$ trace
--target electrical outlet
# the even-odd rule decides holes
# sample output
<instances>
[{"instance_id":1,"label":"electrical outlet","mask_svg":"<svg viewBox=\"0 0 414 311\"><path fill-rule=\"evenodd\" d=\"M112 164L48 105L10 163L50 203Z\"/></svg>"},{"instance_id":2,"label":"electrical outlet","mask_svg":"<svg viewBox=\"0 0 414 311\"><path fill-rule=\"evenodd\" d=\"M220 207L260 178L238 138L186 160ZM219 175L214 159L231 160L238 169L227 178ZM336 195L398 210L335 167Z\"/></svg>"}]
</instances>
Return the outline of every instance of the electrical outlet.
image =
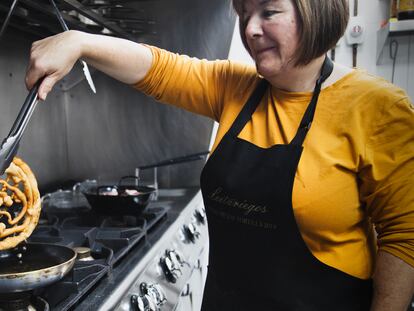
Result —
<instances>
[{"instance_id":1,"label":"electrical outlet","mask_svg":"<svg viewBox=\"0 0 414 311\"><path fill-rule=\"evenodd\" d=\"M345 34L345 38L348 45L361 44L364 42L366 29L364 21L361 17L357 16L355 17L351 17Z\"/></svg>"}]
</instances>

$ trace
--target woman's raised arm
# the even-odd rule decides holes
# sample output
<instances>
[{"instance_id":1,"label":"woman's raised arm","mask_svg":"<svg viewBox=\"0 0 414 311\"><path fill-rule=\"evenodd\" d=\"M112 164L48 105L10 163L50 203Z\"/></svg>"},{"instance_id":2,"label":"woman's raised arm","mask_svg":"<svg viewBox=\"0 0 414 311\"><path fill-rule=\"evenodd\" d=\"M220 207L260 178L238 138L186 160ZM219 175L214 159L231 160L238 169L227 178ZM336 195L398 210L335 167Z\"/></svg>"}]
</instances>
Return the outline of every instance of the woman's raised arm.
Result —
<instances>
[{"instance_id":1,"label":"woman's raised arm","mask_svg":"<svg viewBox=\"0 0 414 311\"><path fill-rule=\"evenodd\" d=\"M152 62L152 55L150 49L140 44L128 40L100 35L94 35L77 31L69 31L34 42L31 49L29 63L26 76L26 86L30 90L38 80L44 77L43 81L39 88L39 98L44 100L55 84L65 76L70 71L77 60L81 58L89 64L97 69L122 82L129 84L133 84L144 78L150 67Z\"/></svg>"}]
</instances>

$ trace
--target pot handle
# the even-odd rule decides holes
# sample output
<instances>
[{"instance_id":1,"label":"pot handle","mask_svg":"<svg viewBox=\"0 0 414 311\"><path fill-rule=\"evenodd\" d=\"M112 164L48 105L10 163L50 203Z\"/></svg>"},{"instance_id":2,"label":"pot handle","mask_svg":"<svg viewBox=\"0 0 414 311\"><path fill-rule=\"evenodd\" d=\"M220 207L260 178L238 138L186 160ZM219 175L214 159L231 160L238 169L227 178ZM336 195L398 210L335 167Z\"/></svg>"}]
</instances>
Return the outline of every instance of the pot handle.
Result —
<instances>
[{"instance_id":1,"label":"pot handle","mask_svg":"<svg viewBox=\"0 0 414 311\"><path fill-rule=\"evenodd\" d=\"M72 191L76 193L83 192L89 188L90 186L95 185L93 186L97 185L97 181L94 179L87 179L82 182L78 182L73 186Z\"/></svg>"},{"instance_id":2,"label":"pot handle","mask_svg":"<svg viewBox=\"0 0 414 311\"><path fill-rule=\"evenodd\" d=\"M78 182L73 186L72 191L75 192L80 192L81 183L79 182Z\"/></svg>"},{"instance_id":3,"label":"pot handle","mask_svg":"<svg viewBox=\"0 0 414 311\"><path fill-rule=\"evenodd\" d=\"M45 194L45 195L41 197L41 203L42 205L47 202L50 201L51 197L51 193L49 193Z\"/></svg>"}]
</instances>

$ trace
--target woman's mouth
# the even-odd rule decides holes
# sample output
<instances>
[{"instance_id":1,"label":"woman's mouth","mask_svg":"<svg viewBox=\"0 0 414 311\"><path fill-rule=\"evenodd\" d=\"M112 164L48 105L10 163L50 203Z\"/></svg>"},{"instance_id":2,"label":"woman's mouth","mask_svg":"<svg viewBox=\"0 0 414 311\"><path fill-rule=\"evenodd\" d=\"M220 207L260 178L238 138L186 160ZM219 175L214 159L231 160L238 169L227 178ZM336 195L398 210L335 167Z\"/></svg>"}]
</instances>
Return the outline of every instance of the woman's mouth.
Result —
<instances>
[{"instance_id":1,"label":"woman's mouth","mask_svg":"<svg viewBox=\"0 0 414 311\"><path fill-rule=\"evenodd\" d=\"M268 47L257 50L256 55L257 56L259 56L264 53L273 49L274 49L274 46L270 46L272 47Z\"/></svg>"}]
</instances>

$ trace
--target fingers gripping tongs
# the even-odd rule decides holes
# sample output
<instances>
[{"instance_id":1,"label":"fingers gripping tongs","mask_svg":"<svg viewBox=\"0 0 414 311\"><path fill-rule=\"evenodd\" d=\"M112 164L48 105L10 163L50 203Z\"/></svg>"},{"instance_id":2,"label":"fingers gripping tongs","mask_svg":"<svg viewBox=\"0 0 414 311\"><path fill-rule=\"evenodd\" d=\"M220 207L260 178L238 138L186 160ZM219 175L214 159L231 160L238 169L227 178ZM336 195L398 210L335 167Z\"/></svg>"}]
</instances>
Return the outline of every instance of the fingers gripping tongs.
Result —
<instances>
[{"instance_id":1,"label":"fingers gripping tongs","mask_svg":"<svg viewBox=\"0 0 414 311\"><path fill-rule=\"evenodd\" d=\"M3 141L0 150L0 175L3 175L5 171L9 166L17 152L21 138L26 127L32 115L38 101L38 90L40 83L39 81L30 91L11 129L9 134Z\"/></svg>"}]
</instances>

